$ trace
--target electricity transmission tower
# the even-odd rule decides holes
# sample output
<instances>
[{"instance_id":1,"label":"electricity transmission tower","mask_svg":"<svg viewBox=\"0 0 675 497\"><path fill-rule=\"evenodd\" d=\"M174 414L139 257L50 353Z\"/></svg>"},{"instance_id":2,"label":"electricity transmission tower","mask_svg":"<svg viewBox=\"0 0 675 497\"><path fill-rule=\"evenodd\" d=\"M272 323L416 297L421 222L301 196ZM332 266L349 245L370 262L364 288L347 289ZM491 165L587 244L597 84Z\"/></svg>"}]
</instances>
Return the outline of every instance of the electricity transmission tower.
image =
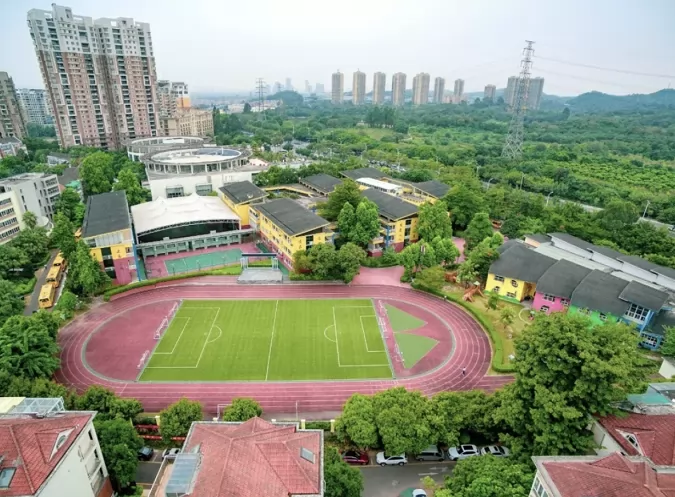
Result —
<instances>
[{"instance_id":1,"label":"electricity transmission tower","mask_svg":"<svg viewBox=\"0 0 675 497\"><path fill-rule=\"evenodd\" d=\"M256 81L256 88L255 88L257 96L257 103L259 115L265 118L264 107L264 102L266 90L266 86L264 80L261 78L257 78Z\"/></svg>"},{"instance_id":2,"label":"electricity transmission tower","mask_svg":"<svg viewBox=\"0 0 675 497\"><path fill-rule=\"evenodd\" d=\"M523 58L521 62L521 70L514 90L515 94L513 99L512 116L507 136L502 151L502 157L509 159L514 159L519 158L522 154L522 149L524 133L524 118L526 113L530 81L530 72L532 65L532 59L534 52L533 46L534 42L526 40L526 46L523 51Z\"/></svg>"}]
</instances>

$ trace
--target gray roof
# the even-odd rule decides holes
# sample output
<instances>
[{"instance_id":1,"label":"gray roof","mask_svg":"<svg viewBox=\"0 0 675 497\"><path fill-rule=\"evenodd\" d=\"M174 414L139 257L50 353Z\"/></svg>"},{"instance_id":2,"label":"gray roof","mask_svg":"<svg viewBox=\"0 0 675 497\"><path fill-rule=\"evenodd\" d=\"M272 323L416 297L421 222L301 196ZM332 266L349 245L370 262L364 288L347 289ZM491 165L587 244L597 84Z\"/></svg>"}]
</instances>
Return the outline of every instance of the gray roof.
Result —
<instances>
[{"instance_id":1,"label":"gray roof","mask_svg":"<svg viewBox=\"0 0 675 497\"><path fill-rule=\"evenodd\" d=\"M592 270L569 261L563 259L558 261L545 272L537 282L536 292L551 295L562 298L571 299L573 293L576 288L581 282Z\"/></svg>"},{"instance_id":2,"label":"gray roof","mask_svg":"<svg viewBox=\"0 0 675 497\"><path fill-rule=\"evenodd\" d=\"M513 246L522 243L520 240L516 239L510 239L506 241L503 244L497 248L497 251L501 254Z\"/></svg>"},{"instance_id":3,"label":"gray roof","mask_svg":"<svg viewBox=\"0 0 675 497\"><path fill-rule=\"evenodd\" d=\"M125 192L123 191L116 191L92 196L87 199L86 209L84 219L82 237L87 238L130 228L131 224L128 205Z\"/></svg>"},{"instance_id":4,"label":"gray roof","mask_svg":"<svg viewBox=\"0 0 675 497\"><path fill-rule=\"evenodd\" d=\"M57 176L60 184L65 186L73 181L79 180L79 167L69 167L64 169L62 174Z\"/></svg>"},{"instance_id":5,"label":"gray roof","mask_svg":"<svg viewBox=\"0 0 675 497\"><path fill-rule=\"evenodd\" d=\"M47 156L49 157L50 156L60 159L70 160L71 158L69 153L53 152L49 152Z\"/></svg>"},{"instance_id":6,"label":"gray roof","mask_svg":"<svg viewBox=\"0 0 675 497\"><path fill-rule=\"evenodd\" d=\"M500 256L490 267L489 272L502 277L515 279L527 282L537 282L542 275L556 262L556 260L536 252L521 243L513 245L503 252Z\"/></svg>"},{"instance_id":7,"label":"gray roof","mask_svg":"<svg viewBox=\"0 0 675 497\"><path fill-rule=\"evenodd\" d=\"M659 266L647 260L637 256L627 255L622 254L615 258L621 261L625 262L647 271L651 271Z\"/></svg>"},{"instance_id":8,"label":"gray roof","mask_svg":"<svg viewBox=\"0 0 675 497\"><path fill-rule=\"evenodd\" d=\"M330 175L321 173L303 178L299 179L300 183L324 193L330 193L334 190L336 186L342 183L342 181Z\"/></svg>"},{"instance_id":9,"label":"gray roof","mask_svg":"<svg viewBox=\"0 0 675 497\"><path fill-rule=\"evenodd\" d=\"M654 273L668 277L672 279L675 279L675 269L673 269L669 267L658 266L652 269Z\"/></svg>"},{"instance_id":10,"label":"gray roof","mask_svg":"<svg viewBox=\"0 0 675 497\"><path fill-rule=\"evenodd\" d=\"M550 242L551 238L549 235L543 234L529 234L524 237L529 238L539 243L545 243Z\"/></svg>"},{"instance_id":11,"label":"gray roof","mask_svg":"<svg viewBox=\"0 0 675 497\"><path fill-rule=\"evenodd\" d=\"M626 281L599 270L594 270L586 276L582 282L577 286L572 295L571 304L580 308L586 308L603 313L610 313L615 316L619 317L623 315L629 307L629 303L618 298L629 283Z\"/></svg>"},{"instance_id":12,"label":"gray roof","mask_svg":"<svg viewBox=\"0 0 675 497\"><path fill-rule=\"evenodd\" d=\"M374 168L360 168L351 170L341 171L341 174L346 177L356 180L362 178L369 178L376 179L389 178L386 174L379 170Z\"/></svg>"},{"instance_id":13,"label":"gray roof","mask_svg":"<svg viewBox=\"0 0 675 497\"><path fill-rule=\"evenodd\" d=\"M591 243L567 233L559 232L551 233L550 232L550 236L560 239L563 241L575 246L579 248L588 250L592 245Z\"/></svg>"},{"instance_id":14,"label":"gray roof","mask_svg":"<svg viewBox=\"0 0 675 497\"><path fill-rule=\"evenodd\" d=\"M19 143L20 144L22 143L21 140L15 137L1 137L0 139L0 143L11 143L15 144Z\"/></svg>"},{"instance_id":15,"label":"gray roof","mask_svg":"<svg viewBox=\"0 0 675 497\"><path fill-rule=\"evenodd\" d=\"M255 208L271 220L276 225L286 233L292 236L300 234L328 225L327 221L309 210L304 208L298 203L291 199L285 198L281 198L261 204L257 204Z\"/></svg>"},{"instance_id":16,"label":"gray roof","mask_svg":"<svg viewBox=\"0 0 675 497\"><path fill-rule=\"evenodd\" d=\"M589 250L593 251L610 258L617 259L624 256L624 254L620 252L605 246L589 245Z\"/></svg>"},{"instance_id":17,"label":"gray roof","mask_svg":"<svg viewBox=\"0 0 675 497\"><path fill-rule=\"evenodd\" d=\"M664 312L657 314L647 331L654 334L663 336L665 333L665 327L675 327L675 312L672 311L668 312Z\"/></svg>"},{"instance_id":18,"label":"gray roof","mask_svg":"<svg viewBox=\"0 0 675 497\"><path fill-rule=\"evenodd\" d=\"M267 196L267 193L249 181L242 181L240 182L230 183L218 188L221 192L236 204L239 204L256 199Z\"/></svg>"},{"instance_id":19,"label":"gray roof","mask_svg":"<svg viewBox=\"0 0 675 497\"><path fill-rule=\"evenodd\" d=\"M396 220L416 214L418 211L418 207L410 203L406 202L395 196L387 194L371 188L362 191L362 195L377 205L379 210L380 215L390 220Z\"/></svg>"},{"instance_id":20,"label":"gray roof","mask_svg":"<svg viewBox=\"0 0 675 497\"><path fill-rule=\"evenodd\" d=\"M657 312L661 309L668 299L668 294L651 287L647 286L635 281L632 281L624 288L619 297L623 300L639 305L643 307Z\"/></svg>"},{"instance_id":21,"label":"gray roof","mask_svg":"<svg viewBox=\"0 0 675 497\"><path fill-rule=\"evenodd\" d=\"M444 183L440 182L436 180L426 181L427 182L411 183L414 187L436 198L441 198L445 196L449 190L450 186Z\"/></svg>"}]
</instances>

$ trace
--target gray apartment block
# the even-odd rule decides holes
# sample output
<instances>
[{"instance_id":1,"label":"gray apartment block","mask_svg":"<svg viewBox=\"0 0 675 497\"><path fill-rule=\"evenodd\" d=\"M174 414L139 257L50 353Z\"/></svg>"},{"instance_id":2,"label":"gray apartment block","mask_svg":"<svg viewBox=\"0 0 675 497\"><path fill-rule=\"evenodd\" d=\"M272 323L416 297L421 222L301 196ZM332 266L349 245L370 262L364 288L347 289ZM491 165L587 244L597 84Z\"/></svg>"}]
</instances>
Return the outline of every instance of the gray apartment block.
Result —
<instances>
[{"instance_id":1,"label":"gray apartment block","mask_svg":"<svg viewBox=\"0 0 675 497\"><path fill-rule=\"evenodd\" d=\"M0 180L0 193L11 191L16 193L17 200L24 212L32 212L39 218L42 216L53 220L55 204L60 194L58 179L57 174L39 173L25 173Z\"/></svg>"}]
</instances>

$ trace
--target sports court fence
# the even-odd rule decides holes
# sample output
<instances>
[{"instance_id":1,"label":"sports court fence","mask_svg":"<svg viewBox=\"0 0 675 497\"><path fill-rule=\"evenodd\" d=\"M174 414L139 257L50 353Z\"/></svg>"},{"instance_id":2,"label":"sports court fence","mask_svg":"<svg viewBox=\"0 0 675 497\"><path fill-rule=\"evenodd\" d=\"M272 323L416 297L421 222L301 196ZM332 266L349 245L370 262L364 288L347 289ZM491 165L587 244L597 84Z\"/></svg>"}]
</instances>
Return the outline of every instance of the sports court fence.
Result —
<instances>
[{"instance_id":1,"label":"sports court fence","mask_svg":"<svg viewBox=\"0 0 675 497\"><path fill-rule=\"evenodd\" d=\"M182 299L173 305L167 315L163 319L159 326L156 330L154 336L154 340L160 340L164 332L168 327L171 321L175 315L179 308L182 303Z\"/></svg>"}]
</instances>

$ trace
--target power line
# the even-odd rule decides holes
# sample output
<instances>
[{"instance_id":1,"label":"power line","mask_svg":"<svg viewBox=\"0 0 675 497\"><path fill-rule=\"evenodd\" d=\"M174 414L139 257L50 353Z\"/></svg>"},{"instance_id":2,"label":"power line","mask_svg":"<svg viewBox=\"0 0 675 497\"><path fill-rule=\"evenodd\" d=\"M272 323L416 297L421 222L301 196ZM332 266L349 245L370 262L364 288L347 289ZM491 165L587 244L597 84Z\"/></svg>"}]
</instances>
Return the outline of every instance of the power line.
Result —
<instances>
[{"instance_id":1,"label":"power line","mask_svg":"<svg viewBox=\"0 0 675 497\"><path fill-rule=\"evenodd\" d=\"M537 66L537 72L539 72L565 78L567 78L596 83L619 87L624 88L631 89L635 91L638 87L643 90L647 90L650 88L645 85L625 84L619 83L612 81L601 80L561 73L553 71Z\"/></svg>"},{"instance_id":2,"label":"power line","mask_svg":"<svg viewBox=\"0 0 675 497\"><path fill-rule=\"evenodd\" d=\"M530 71L532 64L532 59L534 52L533 46L534 42L526 40L526 46L523 51L523 58L521 62L521 69L515 91L515 95L512 118L502 152L502 157L509 159L516 159L522 155L522 149L524 134L524 119L526 112L530 81Z\"/></svg>"},{"instance_id":3,"label":"power line","mask_svg":"<svg viewBox=\"0 0 675 497\"><path fill-rule=\"evenodd\" d=\"M662 78L668 78L672 79L675 78L675 75L671 75L650 73L646 73L634 71L613 68L609 68L593 65L573 62L552 58L547 57L537 56L538 59L564 64L581 67L613 72L642 76Z\"/></svg>"}]
</instances>

